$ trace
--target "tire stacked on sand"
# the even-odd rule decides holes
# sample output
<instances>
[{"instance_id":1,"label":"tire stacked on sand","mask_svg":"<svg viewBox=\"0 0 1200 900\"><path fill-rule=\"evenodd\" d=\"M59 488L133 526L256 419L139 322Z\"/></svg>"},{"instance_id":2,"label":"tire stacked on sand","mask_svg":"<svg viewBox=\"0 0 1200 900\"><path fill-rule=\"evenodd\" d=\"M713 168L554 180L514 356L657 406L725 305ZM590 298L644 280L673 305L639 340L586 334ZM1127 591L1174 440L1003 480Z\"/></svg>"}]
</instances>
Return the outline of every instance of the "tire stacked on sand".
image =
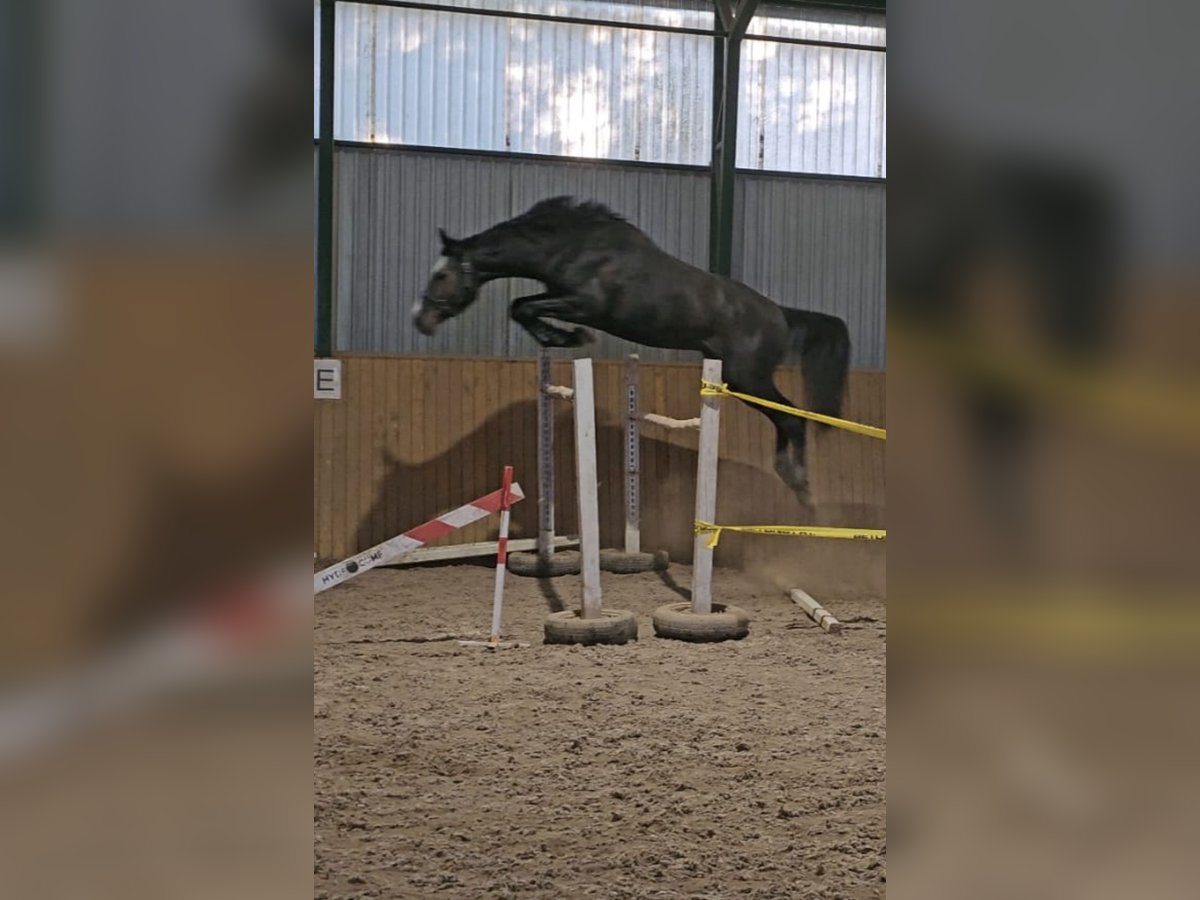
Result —
<instances>
[{"instance_id":1,"label":"tire stacked on sand","mask_svg":"<svg viewBox=\"0 0 1200 900\"><path fill-rule=\"evenodd\" d=\"M581 574L581 553L575 550L564 550L553 553L547 566L542 566L536 552L513 553L508 556L507 569L513 574L526 577L552 577ZM614 574L633 574L655 571L665 571L669 565L669 557L666 551L630 553L614 550L600 550L600 569Z\"/></svg>"},{"instance_id":2,"label":"tire stacked on sand","mask_svg":"<svg viewBox=\"0 0 1200 900\"><path fill-rule=\"evenodd\" d=\"M653 571L665 571L669 565L669 554L664 550L653 552L639 552L633 553L612 549L600 550L600 568L604 571L616 574L634 574Z\"/></svg>"},{"instance_id":3,"label":"tire stacked on sand","mask_svg":"<svg viewBox=\"0 0 1200 900\"><path fill-rule=\"evenodd\" d=\"M523 552L510 554L507 559L507 571L515 575L539 578L581 574L581 553L576 550L563 550L551 554L548 566L543 566L536 552Z\"/></svg>"},{"instance_id":4,"label":"tire stacked on sand","mask_svg":"<svg viewBox=\"0 0 1200 900\"><path fill-rule=\"evenodd\" d=\"M570 610L549 614L544 625L544 644L580 644L584 645L605 644L624 644L632 640L637 640L638 632L637 618L632 612L605 608L597 618L582 619L578 610Z\"/></svg>"},{"instance_id":5,"label":"tire stacked on sand","mask_svg":"<svg viewBox=\"0 0 1200 900\"><path fill-rule=\"evenodd\" d=\"M739 607L713 603L711 613L701 614L692 612L690 603L682 602L665 605L656 609L653 614L653 627L658 637L691 642L714 642L742 639L748 635L750 619L748 613Z\"/></svg>"}]
</instances>

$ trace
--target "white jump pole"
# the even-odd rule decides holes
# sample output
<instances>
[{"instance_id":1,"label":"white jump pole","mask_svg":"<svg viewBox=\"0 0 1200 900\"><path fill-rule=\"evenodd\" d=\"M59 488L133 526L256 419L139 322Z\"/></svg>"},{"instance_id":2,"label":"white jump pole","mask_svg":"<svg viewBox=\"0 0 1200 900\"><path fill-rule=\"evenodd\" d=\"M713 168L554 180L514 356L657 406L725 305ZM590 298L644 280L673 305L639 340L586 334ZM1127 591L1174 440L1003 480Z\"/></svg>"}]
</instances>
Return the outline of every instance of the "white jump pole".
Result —
<instances>
[{"instance_id":1,"label":"white jump pole","mask_svg":"<svg viewBox=\"0 0 1200 900\"><path fill-rule=\"evenodd\" d=\"M638 354L630 354L625 363L626 409L625 430L625 525L624 550L628 554L640 553L640 443L639 360Z\"/></svg>"},{"instance_id":2,"label":"white jump pole","mask_svg":"<svg viewBox=\"0 0 1200 900\"><path fill-rule=\"evenodd\" d=\"M574 363L574 398L576 455L583 592L581 616L584 620L601 616L601 588L600 583L598 501L595 434L594 385L591 359L576 359Z\"/></svg>"},{"instance_id":3,"label":"white jump pole","mask_svg":"<svg viewBox=\"0 0 1200 900\"><path fill-rule=\"evenodd\" d=\"M716 508L719 437L719 396L704 395L702 399L700 420L695 517L697 521L716 522ZM694 541L692 612L698 614L710 614L712 606L712 585L713 551L708 545L709 534L696 534ZM713 383L721 383L721 361L705 359L702 368L703 380Z\"/></svg>"},{"instance_id":4,"label":"white jump pole","mask_svg":"<svg viewBox=\"0 0 1200 900\"><path fill-rule=\"evenodd\" d=\"M554 455L553 446L554 418L553 399L546 390L550 386L551 362L549 351L545 348L538 348L538 392L537 405L538 429L537 442L538 464L538 498L539 528L537 542L538 565L547 571L554 551Z\"/></svg>"}]
</instances>

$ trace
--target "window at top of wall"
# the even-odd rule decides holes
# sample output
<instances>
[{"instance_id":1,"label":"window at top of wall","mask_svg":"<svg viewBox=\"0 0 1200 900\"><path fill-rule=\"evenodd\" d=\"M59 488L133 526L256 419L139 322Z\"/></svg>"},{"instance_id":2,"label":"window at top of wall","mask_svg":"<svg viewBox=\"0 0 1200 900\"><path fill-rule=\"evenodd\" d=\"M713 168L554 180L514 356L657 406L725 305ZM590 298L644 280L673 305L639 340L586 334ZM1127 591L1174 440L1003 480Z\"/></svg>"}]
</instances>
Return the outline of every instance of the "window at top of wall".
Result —
<instances>
[{"instance_id":1,"label":"window at top of wall","mask_svg":"<svg viewBox=\"0 0 1200 900\"><path fill-rule=\"evenodd\" d=\"M880 13L847 9L824 8L818 6L761 4L748 27L747 35L813 40L884 47L886 43L886 17Z\"/></svg>"},{"instance_id":2,"label":"window at top of wall","mask_svg":"<svg viewBox=\"0 0 1200 900\"><path fill-rule=\"evenodd\" d=\"M335 138L349 141L707 166L711 159L713 45L708 36L570 22L582 14L671 27L711 27L711 5L689 2L638 4L565 0L455 0L455 7L565 15L564 21L513 19L501 16L347 3L338 3ZM884 53L783 43L759 38L743 44L737 164L743 168L830 174L881 176L883 172ZM758 26L762 35L873 43L883 40L881 17L816 11L801 19L789 10L777 17L771 8Z\"/></svg>"},{"instance_id":3,"label":"window at top of wall","mask_svg":"<svg viewBox=\"0 0 1200 900\"><path fill-rule=\"evenodd\" d=\"M648 2L609 0L431 0L435 5L468 9L549 15L564 19L583 19L684 28L713 29L715 20L713 0L655 0Z\"/></svg>"}]
</instances>

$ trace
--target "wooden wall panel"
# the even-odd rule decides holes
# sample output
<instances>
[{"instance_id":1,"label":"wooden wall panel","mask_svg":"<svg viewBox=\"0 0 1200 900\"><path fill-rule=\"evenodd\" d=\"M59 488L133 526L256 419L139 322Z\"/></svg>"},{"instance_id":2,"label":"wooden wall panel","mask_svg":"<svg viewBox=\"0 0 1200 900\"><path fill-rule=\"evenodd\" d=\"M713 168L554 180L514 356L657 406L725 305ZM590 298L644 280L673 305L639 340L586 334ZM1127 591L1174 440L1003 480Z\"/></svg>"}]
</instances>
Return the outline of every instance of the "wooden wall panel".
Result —
<instances>
[{"instance_id":1,"label":"wooden wall panel","mask_svg":"<svg viewBox=\"0 0 1200 900\"><path fill-rule=\"evenodd\" d=\"M343 357L343 400L314 402L314 547L321 560L339 560L496 488L504 465L511 463L529 498L513 510L513 536L536 536L536 363L525 360L421 358L362 355ZM774 432L767 419L737 401L723 402L718 517L723 523L803 523L812 521L773 472ZM809 431L809 467L821 523L883 528L885 503L884 442L841 431ZM676 560L690 558L697 434L643 426L642 535L644 549L667 549ZM622 460L624 402L622 361L596 361L597 430L602 542L617 547L623 539ZM688 419L698 414L699 364L643 363L640 376L642 410ZM556 518L559 533L578 532L571 404L555 402ZM851 372L845 416L872 424L885 425L885 375L880 372ZM737 564L747 540L783 540L726 535L718 552L721 564ZM487 519L453 534L447 543L493 539L497 522ZM781 371L779 386L789 397L801 398L799 371ZM557 383L570 384L570 360L555 360L552 376Z\"/></svg>"}]
</instances>

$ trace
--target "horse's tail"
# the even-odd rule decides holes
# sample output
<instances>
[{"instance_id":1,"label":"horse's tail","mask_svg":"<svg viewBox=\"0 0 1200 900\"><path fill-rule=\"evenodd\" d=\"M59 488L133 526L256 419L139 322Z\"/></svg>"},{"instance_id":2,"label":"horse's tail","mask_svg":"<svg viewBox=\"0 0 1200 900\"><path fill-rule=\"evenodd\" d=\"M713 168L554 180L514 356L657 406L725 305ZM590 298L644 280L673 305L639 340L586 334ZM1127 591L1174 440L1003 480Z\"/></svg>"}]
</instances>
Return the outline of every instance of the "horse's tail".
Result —
<instances>
[{"instance_id":1,"label":"horse's tail","mask_svg":"<svg viewBox=\"0 0 1200 900\"><path fill-rule=\"evenodd\" d=\"M824 313L782 308L789 328L792 352L799 354L805 389L807 408L813 412L840 417L849 361L851 344L847 325L842 318Z\"/></svg>"}]
</instances>

